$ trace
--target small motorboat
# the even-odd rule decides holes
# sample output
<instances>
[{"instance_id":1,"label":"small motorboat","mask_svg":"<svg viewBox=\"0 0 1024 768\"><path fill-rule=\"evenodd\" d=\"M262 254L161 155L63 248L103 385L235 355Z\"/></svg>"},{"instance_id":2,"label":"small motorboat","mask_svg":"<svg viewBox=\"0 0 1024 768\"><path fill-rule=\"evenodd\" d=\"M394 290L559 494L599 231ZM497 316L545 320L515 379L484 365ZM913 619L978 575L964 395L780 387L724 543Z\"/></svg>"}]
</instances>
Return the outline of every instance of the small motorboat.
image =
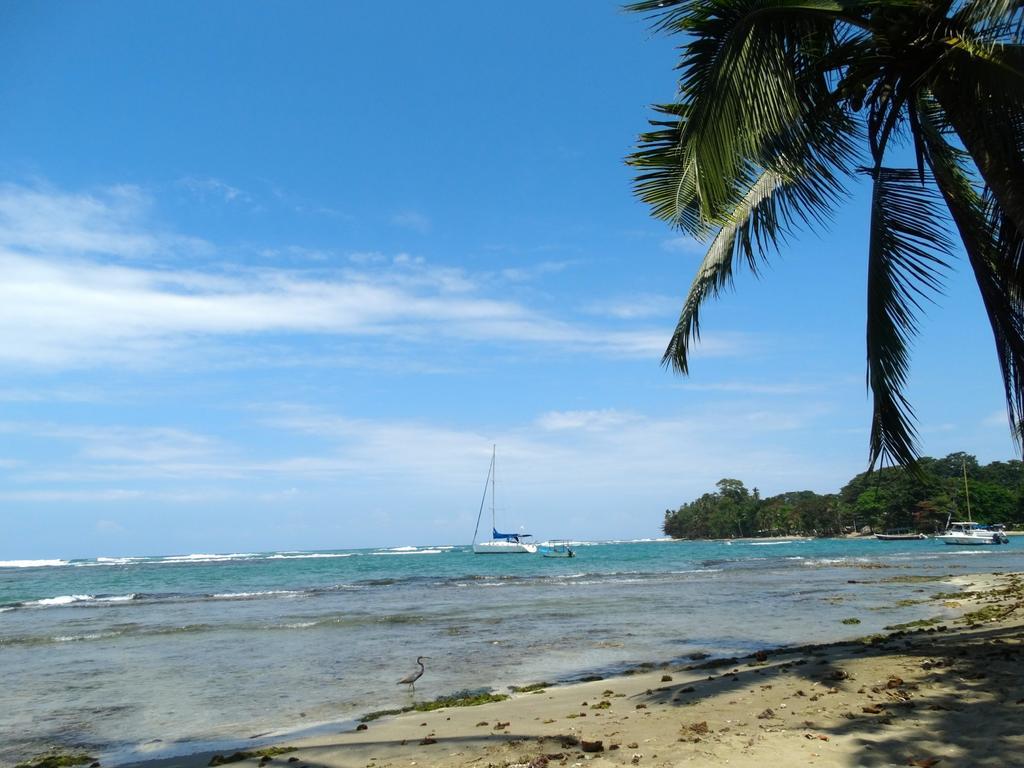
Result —
<instances>
[{"instance_id":1,"label":"small motorboat","mask_svg":"<svg viewBox=\"0 0 1024 768\"><path fill-rule=\"evenodd\" d=\"M576 556L574 551L571 546L569 541L563 540L553 540L544 543L538 546L538 551L543 557L560 558L572 558Z\"/></svg>"},{"instance_id":2,"label":"small motorboat","mask_svg":"<svg viewBox=\"0 0 1024 768\"><path fill-rule=\"evenodd\" d=\"M929 537L923 533L917 532L906 528L901 529L892 529L879 533L875 533L876 539L886 541L924 540Z\"/></svg>"},{"instance_id":3,"label":"small motorboat","mask_svg":"<svg viewBox=\"0 0 1024 768\"><path fill-rule=\"evenodd\" d=\"M972 546L1009 544L1009 540L1004 531L1005 526L999 525L989 527L973 522L971 515L970 496L965 462L962 462L966 506L968 521L950 522L951 516L947 520L947 525L944 532L935 537L946 544Z\"/></svg>"},{"instance_id":4,"label":"small motorboat","mask_svg":"<svg viewBox=\"0 0 1024 768\"><path fill-rule=\"evenodd\" d=\"M943 533L935 537L947 544L973 546L1009 544L1009 539L1002 530L994 530L971 521L961 521L957 522L950 522Z\"/></svg>"}]
</instances>

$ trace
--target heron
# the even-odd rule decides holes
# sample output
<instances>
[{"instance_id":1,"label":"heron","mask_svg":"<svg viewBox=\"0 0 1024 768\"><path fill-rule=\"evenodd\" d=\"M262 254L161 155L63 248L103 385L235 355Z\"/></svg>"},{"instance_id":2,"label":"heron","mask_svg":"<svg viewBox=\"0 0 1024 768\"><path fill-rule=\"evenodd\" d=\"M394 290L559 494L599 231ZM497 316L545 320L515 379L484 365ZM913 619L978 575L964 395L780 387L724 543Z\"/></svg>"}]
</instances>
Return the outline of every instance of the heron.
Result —
<instances>
[{"instance_id":1,"label":"heron","mask_svg":"<svg viewBox=\"0 0 1024 768\"><path fill-rule=\"evenodd\" d=\"M411 690L414 690L416 681L425 673L425 667L422 660L427 659L431 657L418 656L416 662L419 666L419 670L413 672L399 680L396 684L404 684L409 685Z\"/></svg>"}]
</instances>

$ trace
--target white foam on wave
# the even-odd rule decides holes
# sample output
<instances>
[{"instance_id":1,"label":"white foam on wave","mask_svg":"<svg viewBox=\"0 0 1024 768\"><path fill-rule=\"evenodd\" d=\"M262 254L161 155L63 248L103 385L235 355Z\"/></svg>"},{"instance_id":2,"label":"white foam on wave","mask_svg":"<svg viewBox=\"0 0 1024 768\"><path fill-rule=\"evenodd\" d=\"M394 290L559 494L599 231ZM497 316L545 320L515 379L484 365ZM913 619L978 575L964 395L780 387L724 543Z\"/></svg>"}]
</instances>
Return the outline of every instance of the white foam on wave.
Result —
<instances>
[{"instance_id":1,"label":"white foam on wave","mask_svg":"<svg viewBox=\"0 0 1024 768\"><path fill-rule=\"evenodd\" d=\"M120 633L114 632L108 632L104 633L96 633L80 635L67 635L55 636L50 639L54 642L75 642L101 639L120 636Z\"/></svg>"},{"instance_id":2,"label":"white foam on wave","mask_svg":"<svg viewBox=\"0 0 1024 768\"><path fill-rule=\"evenodd\" d=\"M57 559L42 559L38 560L16 560L0 561L0 568L20 568L49 567L64 566L69 565L69 561Z\"/></svg>"},{"instance_id":3,"label":"white foam on wave","mask_svg":"<svg viewBox=\"0 0 1024 768\"><path fill-rule=\"evenodd\" d=\"M433 554L441 554L444 550L435 548L431 549L423 549L421 550L414 548L410 550L403 548L399 548L401 551L392 550L373 552L372 555L410 555Z\"/></svg>"},{"instance_id":4,"label":"white foam on wave","mask_svg":"<svg viewBox=\"0 0 1024 768\"><path fill-rule=\"evenodd\" d=\"M417 547L413 546L401 546L397 547L388 548L387 552L388 551L395 552L401 552L414 551L418 549Z\"/></svg>"},{"instance_id":5,"label":"white foam on wave","mask_svg":"<svg viewBox=\"0 0 1024 768\"><path fill-rule=\"evenodd\" d=\"M765 546L782 545L798 543L801 543L805 540L788 540L784 541L778 541L756 542L750 542L748 546Z\"/></svg>"},{"instance_id":6,"label":"white foam on wave","mask_svg":"<svg viewBox=\"0 0 1024 768\"><path fill-rule=\"evenodd\" d=\"M86 594L80 594L78 595L64 595L51 598L47 598L29 602L25 605L50 606L57 606L73 604L77 602L92 601L96 597Z\"/></svg>"},{"instance_id":7,"label":"white foam on wave","mask_svg":"<svg viewBox=\"0 0 1024 768\"><path fill-rule=\"evenodd\" d=\"M194 554L168 556L152 561L161 564L201 563L220 562L234 560L247 560L260 557L258 554L252 553L212 554L200 554Z\"/></svg>"},{"instance_id":8,"label":"white foam on wave","mask_svg":"<svg viewBox=\"0 0 1024 768\"><path fill-rule=\"evenodd\" d=\"M82 603L114 603L127 602L136 599L136 592L123 595L97 596L86 594L64 595L27 602L23 605L27 606L48 607L56 607Z\"/></svg>"},{"instance_id":9,"label":"white foam on wave","mask_svg":"<svg viewBox=\"0 0 1024 768\"><path fill-rule=\"evenodd\" d=\"M123 595L109 596L96 598L96 602L125 602L133 600L137 597L136 593L129 593L131 594Z\"/></svg>"},{"instance_id":10,"label":"white foam on wave","mask_svg":"<svg viewBox=\"0 0 1024 768\"><path fill-rule=\"evenodd\" d=\"M242 599L277 596L295 596L301 594L301 592L290 590L268 590L266 591L240 592L234 593L220 593L212 595L213 598L224 599Z\"/></svg>"},{"instance_id":11,"label":"white foam on wave","mask_svg":"<svg viewBox=\"0 0 1024 768\"><path fill-rule=\"evenodd\" d=\"M355 553L310 553L308 554L277 554L271 555L266 559L307 559L330 558L344 558L353 556Z\"/></svg>"}]
</instances>

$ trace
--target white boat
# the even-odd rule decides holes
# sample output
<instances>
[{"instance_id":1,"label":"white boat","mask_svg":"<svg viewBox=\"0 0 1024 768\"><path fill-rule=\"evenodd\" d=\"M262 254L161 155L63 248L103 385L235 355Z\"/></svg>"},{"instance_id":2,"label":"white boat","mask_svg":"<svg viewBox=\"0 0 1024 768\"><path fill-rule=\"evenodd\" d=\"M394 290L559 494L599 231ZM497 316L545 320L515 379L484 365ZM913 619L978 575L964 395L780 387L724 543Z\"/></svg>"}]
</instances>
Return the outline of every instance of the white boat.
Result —
<instances>
[{"instance_id":1,"label":"white boat","mask_svg":"<svg viewBox=\"0 0 1024 768\"><path fill-rule=\"evenodd\" d=\"M967 482L966 467L964 463L963 466L966 504L968 515L968 521L948 522L944 532L936 536L937 539L942 540L945 544L971 546L1008 544L1009 540L999 525L995 530L971 521L971 515L969 493Z\"/></svg>"},{"instance_id":2,"label":"white boat","mask_svg":"<svg viewBox=\"0 0 1024 768\"><path fill-rule=\"evenodd\" d=\"M502 533L497 530L495 517L496 457L496 448L492 448L492 458L489 469L482 498L472 545L473 552L479 554L504 554L521 553L532 554L537 552L537 545L525 540L532 538L531 534L521 533ZM488 484L490 488L492 521L492 536L490 540L477 541L480 522L487 497Z\"/></svg>"},{"instance_id":3,"label":"white boat","mask_svg":"<svg viewBox=\"0 0 1024 768\"><path fill-rule=\"evenodd\" d=\"M948 522L946 530L935 537L947 544L972 546L1008 544L1009 540L1005 534L998 530L993 530L972 521Z\"/></svg>"},{"instance_id":4,"label":"white boat","mask_svg":"<svg viewBox=\"0 0 1024 768\"><path fill-rule=\"evenodd\" d=\"M913 531L909 529L892 529L884 532L875 534L875 538L879 540L888 541L919 540L923 540L929 538L925 534Z\"/></svg>"}]
</instances>

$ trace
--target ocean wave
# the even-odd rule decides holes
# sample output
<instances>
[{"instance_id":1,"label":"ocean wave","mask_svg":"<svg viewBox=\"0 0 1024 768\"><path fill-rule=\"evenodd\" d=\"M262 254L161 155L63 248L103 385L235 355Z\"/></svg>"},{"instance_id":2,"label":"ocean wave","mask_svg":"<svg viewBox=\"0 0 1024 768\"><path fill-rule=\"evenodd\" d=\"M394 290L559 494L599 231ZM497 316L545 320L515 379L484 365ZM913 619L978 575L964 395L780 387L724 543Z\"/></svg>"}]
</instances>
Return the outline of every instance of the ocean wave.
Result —
<instances>
[{"instance_id":1,"label":"ocean wave","mask_svg":"<svg viewBox=\"0 0 1024 768\"><path fill-rule=\"evenodd\" d=\"M75 642L106 639L113 638L118 636L122 633L116 632L101 632L79 635L61 635L50 638L51 641L56 643Z\"/></svg>"},{"instance_id":2,"label":"ocean wave","mask_svg":"<svg viewBox=\"0 0 1024 768\"><path fill-rule=\"evenodd\" d=\"M259 558L260 554L252 553L210 554L197 554L179 555L165 556L152 561L161 564L180 563L217 562L232 560L246 560Z\"/></svg>"},{"instance_id":3,"label":"ocean wave","mask_svg":"<svg viewBox=\"0 0 1024 768\"><path fill-rule=\"evenodd\" d=\"M81 595L64 595L32 601L25 603L26 606L36 605L41 606L58 606L67 605L79 602L91 601L95 599L94 595L83 594Z\"/></svg>"},{"instance_id":4,"label":"ocean wave","mask_svg":"<svg viewBox=\"0 0 1024 768\"><path fill-rule=\"evenodd\" d=\"M98 595L85 594L63 595L21 603L8 607L8 609L19 607L58 607L76 604L89 603L118 603L131 601L140 598L136 592L123 595Z\"/></svg>"},{"instance_id":5,"label":"ocean wave","mask_svg":"<svg viewBox=\"0 0 1024 768\"><path fill-rule=\"evenodd\" d=\"M304 592L295 590L267 590L262 591L227 593L220 593L204 596L216 599L248 599L277 596L297 596L305 593Z\"/></svg>"},{"instance_id":6,"label":"ocean wave","mask_svg":"<svg viewBox=\"0 0 1024 768\"><path fill-rule=\"evenodd\" d=\"M418 549L414 548L410 550L403 548L398 548L398 550L377 551L370 554L375 555L411 555L434 554L440 554L444 552L444 550L436 548L428 549Z\"/></svg>"},{"instance_id":7,"label":"ocean wave","mask_svg":"<svg viewBox=\"0 0 1024 768\"><path fill-rule=\"evenodd\" d=\"M26 568L66 566L70 564L69 561L58 559L41 559L39 560L16 560L0 561L0 568Z\"/></svg>"},{"instance_id":8,"label":"ocean wave","mask_svg":"<svg viewBox=\"0 0 1024 768\"><path fill-rule=\"evenodd\" d=\"M291 553L285 554L277 554L269 555L266 559L270 560L281 559L308 559L331 558L345 558L354 556L355 553L311 553L307 554Z\"/></svg>"}]
</instances>

